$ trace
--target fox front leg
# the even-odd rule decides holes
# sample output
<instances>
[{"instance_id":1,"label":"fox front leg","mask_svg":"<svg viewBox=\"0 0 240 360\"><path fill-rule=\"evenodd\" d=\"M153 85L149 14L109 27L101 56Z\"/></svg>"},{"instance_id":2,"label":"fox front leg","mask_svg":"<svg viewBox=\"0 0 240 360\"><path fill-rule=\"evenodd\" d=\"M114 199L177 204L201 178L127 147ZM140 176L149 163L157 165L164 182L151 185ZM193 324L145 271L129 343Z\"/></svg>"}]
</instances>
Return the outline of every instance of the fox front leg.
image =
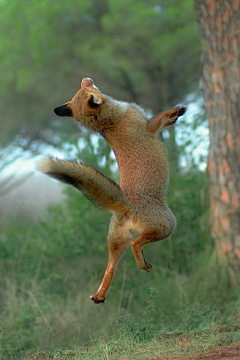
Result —
<instances>
[{"instance_id":1,"label":"fox front leg","mask_svg":"<svg viewBox=\"0 0 240 360\"><path fill-rule=\"evenodd\" d=\"M151 135L157 134L165 127L172 125L177 121L178 117L182 116L186 111L186 107L184 106L178 106L178 107L165 111L160 114L156 117L153 118L149 120L148 130Z\"/></svg>"}]
</instances>

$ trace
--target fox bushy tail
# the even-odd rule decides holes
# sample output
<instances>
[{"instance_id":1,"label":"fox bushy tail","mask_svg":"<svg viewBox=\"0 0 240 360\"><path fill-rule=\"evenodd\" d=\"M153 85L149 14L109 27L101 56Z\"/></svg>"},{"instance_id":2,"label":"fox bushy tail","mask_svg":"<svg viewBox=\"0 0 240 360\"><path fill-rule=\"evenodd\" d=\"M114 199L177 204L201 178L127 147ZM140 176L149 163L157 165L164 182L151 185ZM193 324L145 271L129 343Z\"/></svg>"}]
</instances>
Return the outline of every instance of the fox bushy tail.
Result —
<instances>
[{"instance_id":1,"label":"fox bushy tail","mask_svg":"<svg viewBox=\"0 0 240 360\"><path fill-rule=\"evenodd\" d=\"M53 178L73 186L82 192L90 200L96 204L108 210L126 213L129 209L127 202L121 189L116 183L103 175L92 167L78 162L61 160L51 157L46 157L37 162L37 169Z\"/></svg>"}]
</instances>

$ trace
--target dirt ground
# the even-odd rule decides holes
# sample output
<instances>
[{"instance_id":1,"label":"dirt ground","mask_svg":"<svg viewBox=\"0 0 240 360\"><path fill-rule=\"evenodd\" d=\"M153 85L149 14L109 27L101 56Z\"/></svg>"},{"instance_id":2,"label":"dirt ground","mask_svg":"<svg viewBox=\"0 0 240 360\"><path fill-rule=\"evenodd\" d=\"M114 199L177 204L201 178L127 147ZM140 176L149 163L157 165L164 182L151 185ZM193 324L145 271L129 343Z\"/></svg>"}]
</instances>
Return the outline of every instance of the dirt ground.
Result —
<instances>
[{"instance_id":1,"label":"dirt ground","mask_svg":"<svg viewBox=\"0 0 240 360\"><path fill-rule=\"evenodd\" d=\"M230 346L225 346L211 350L204 353L193 353L185 355L178 355L158 357L149 358L149 359L141 357L138 359L135 358L135 360L240 360L240 345L228 345ZM36 355L29 356L24 360L49 360L53 358L41 353ZM70 356L60 356L53 359L56 360L71 360L74 359ZM123 359L121 360L131 360L131 357L122 359L119 353L119 357L117 357L113 360ZM101 359L104 360L106 359Z\"/></svg>"},{"instance_id":2,"label":"dirt ground","mask_svg":"<svg viewBox=\"0 0 240 360\"><path fill-rule=\"evenodd\" d=\"M226 346L208 351L205 353L194 353L186 355L182 357L170 356L172 357L167 357L163 360L192 360L240 360L240 345L228 345L230 346ZM164 359L157 358L159 359L150 359L153 360L162 360Z\"/></svg>"}]
</instances>

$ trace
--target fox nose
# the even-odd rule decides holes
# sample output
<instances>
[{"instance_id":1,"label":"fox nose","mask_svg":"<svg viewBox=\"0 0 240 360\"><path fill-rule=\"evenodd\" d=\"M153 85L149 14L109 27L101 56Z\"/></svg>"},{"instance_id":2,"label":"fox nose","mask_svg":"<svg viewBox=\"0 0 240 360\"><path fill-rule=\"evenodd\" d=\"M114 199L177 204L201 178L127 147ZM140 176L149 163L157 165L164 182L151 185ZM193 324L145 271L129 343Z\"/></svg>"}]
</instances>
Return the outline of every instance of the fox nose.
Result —
<instances>
[{"instance_id":1,"label":"fox nose","mask_svg":"<svg viewBox=\"0 0 240 360\"><path fill-rule=\"evenodd\" d=\"M59 116L64 116L73 117L72 109L71 108L68 103L67 103L63 105L54 109L54 113Z\"/></svg>"}]
</instances>

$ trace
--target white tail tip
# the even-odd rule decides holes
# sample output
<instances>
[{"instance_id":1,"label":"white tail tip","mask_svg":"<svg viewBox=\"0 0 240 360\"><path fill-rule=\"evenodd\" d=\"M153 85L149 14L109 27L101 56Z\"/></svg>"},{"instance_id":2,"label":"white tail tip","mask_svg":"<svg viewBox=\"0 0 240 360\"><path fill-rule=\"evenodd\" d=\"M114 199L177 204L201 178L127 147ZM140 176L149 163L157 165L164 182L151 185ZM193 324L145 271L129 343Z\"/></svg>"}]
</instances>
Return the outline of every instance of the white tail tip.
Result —
<instances>
[{"instance_id":1,"label":"white tail tip","mask_svg":"<svg viewBox=\"0 0 240 360\"><path fill-rule=\"evenodd\" d=\"M42 159L37 160L36 165L36 169L44 173L50 172L51 168L51 159L53 159L49 156L45 156L41 158Z\"/></svg>"}]
</instances>

